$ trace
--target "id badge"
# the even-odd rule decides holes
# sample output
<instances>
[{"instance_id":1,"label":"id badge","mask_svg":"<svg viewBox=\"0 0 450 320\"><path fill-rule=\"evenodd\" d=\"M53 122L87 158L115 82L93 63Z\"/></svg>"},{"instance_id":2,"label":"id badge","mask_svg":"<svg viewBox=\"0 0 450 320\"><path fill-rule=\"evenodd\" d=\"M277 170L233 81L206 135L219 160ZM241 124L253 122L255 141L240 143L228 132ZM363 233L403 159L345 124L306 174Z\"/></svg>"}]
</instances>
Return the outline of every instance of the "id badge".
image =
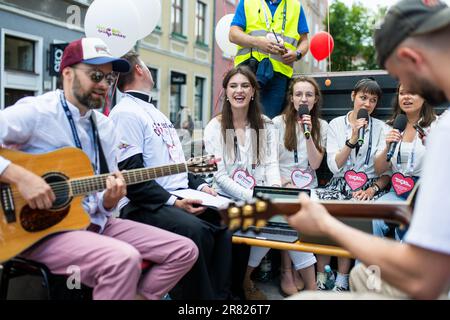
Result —
<instances>
[{"instance_id":1,"label":"id badge","mask_svg":"<svg viewBox=\"0 0 450 320\"><path fill-rule=\"evenodd\" d=\"M395 192L397 196L401 196L405 194L405 193L409 193L414 188L415 182L413 178L408 176L404 176L402 173L398 172L394 174L393 174L391 178L391 182Z\"/></svg>"},{"instance_id":2,"label":"id badge","mask_svg":"<svg viewBox=\"0 0 450 320\"><path fill-rule=\"evenodd\" d=\"M363 172L357 172L353 170L349 170L345 172L344 177L345 181L352 191L355 191L360 189L365 185L368 180L368 179L367 175Z\"/></svg>"},{"instance_id":3,"label":"id badge","mask_svg":"<svg viewBox=\"0 0 450 320\"><path fill-rule=\"evenodd\" d=\"M294 185L298 188L303 189L307 187L312 183L314 179L313 175L309 169L302 170L297 168L292 171L291 176L291 180L293 184Z\"/></svg>"},{"instance_id":4,"label":"id badge","mask_svg":"<svg viewBox=\"0 0 450 320\"><path fill-rule=\"evenodd\" d=\"M256 181L254 177L247 172L247 170L241 169L236 169L233 174L232 177L233 181L237 183L243 187L247 189L252 189L256 186Z\"/></svg>"}]
</instances>

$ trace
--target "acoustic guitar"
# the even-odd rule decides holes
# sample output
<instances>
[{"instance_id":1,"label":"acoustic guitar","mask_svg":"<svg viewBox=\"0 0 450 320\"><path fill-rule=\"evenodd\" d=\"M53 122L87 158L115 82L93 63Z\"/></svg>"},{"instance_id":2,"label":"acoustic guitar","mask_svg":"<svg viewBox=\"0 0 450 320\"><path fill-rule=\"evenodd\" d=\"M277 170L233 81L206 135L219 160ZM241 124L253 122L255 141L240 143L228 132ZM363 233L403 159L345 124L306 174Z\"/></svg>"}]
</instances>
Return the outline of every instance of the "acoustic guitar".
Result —
<instances>
[{"instance_id":1,"label":"acoustic guitar","mask_svg":"<svg viewBox=\"0 0 450 320\"><path fill-rule=\"evenodd\" d=\"M9 259L20 253L44 237L58 232L83 229L89 225L90 219L87 213L83 210L82 203L84 197L88 194L106 189L106 179L110 174L94 175L90 160L82 150L76 148L69 147L48 153L35 155L6 149L0 149L0 155L42 177L51 187L56 197L52 208L48 210L34 210L29 207L14 185L0 183L0 263ZM187 172L198 174L204 174L218 170L214 156L204 156L189 159L186 163L181 163L151 168L142 168L122 172L128 186L162 177Z\"/></svg>"}]
</instances>

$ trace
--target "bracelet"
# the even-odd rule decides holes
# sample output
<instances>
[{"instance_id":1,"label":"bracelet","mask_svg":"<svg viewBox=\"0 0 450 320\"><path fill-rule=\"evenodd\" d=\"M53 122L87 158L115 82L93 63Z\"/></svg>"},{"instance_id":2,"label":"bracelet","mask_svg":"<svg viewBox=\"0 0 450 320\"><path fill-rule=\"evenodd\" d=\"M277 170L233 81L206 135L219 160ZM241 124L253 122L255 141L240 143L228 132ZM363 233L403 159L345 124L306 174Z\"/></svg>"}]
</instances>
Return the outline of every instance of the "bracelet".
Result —
<instances>
[{"instance_id":1,"label":"bracelet","mask_svg":"<svg viewBox=\"0 0 450 320\"><path fill-rule=\"evenodd\" d=\"M350 143L350 141L348 138L345 143L347 147L348 146L350 149L354 149L357 145L357 143L354 144Z\"/></svg>"}]
</instances>

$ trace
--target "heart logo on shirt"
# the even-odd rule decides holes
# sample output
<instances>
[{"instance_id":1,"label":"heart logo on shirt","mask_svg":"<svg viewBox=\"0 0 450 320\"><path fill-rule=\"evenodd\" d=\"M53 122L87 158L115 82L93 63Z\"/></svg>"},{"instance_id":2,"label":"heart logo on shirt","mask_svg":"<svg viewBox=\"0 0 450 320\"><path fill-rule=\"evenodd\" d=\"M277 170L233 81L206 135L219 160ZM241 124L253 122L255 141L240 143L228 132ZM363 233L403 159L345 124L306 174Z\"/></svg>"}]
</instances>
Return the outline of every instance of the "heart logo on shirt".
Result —
<instances>
[{"instance_id":1,"label":"heart logo on shirt","mask_svg":"<svg viewBox=\"0 0 450 320\"><path fill-rule=\"evenodd\" d=\"M299 188L304 188L308 186L312 183L313 179L313 175L309 172L306 170L296 169L292 171L291 175L291 179L294 185Z\"/></svg>"},{"instance_id":2,"label":"heart logo on shirt","mask_svg":"<svg viewBox=\"0 0 450 320\"><path fill-rule=\"evenodd\" d=\"M233 181L234 181L243 187L247 189L253 189L256 184L256 179L255 181L254 177L247 173L247 171L241 169L237 169L234 173L232 177Z\"/></svg>"},{"instance_id":3,"label":"heart logo on shirt","mask_svg":"<svg viewBox=\"0 0 450 320\"><path fill-rule=\"evenodd\" d=\"M414 181L411 177L406 177L401 173L395 173L391 178L391 182L393 186L395 193L399 196L412 190L414 187L415 182Z\"/></svg>"},{"instance_id":4,"label":"heart logo on shirt","mask_svg":"<svg viewBox=\"0 0 450 320\"><path fill-rule=\"evenodd\" d=\"M345 171L344 179L351 189L353 191L357 190L364 186L368 180L368 179L367 175L363 172L355 172L354 170L350 170L346 172Z\"/></svg>"}]
</instances>

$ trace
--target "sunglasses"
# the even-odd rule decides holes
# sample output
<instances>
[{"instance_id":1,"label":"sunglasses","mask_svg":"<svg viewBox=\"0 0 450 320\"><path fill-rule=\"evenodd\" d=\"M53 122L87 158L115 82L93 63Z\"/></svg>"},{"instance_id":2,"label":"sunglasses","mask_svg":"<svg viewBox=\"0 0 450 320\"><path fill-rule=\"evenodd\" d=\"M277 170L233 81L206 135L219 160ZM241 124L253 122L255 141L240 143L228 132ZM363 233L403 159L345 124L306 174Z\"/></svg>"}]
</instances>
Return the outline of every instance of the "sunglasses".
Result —
<instances>
[{"instance_id":1,"label":"sunglasses","mask_svg":"<svg viewBox=\"0 0 450 320\"><path fill-rule=\"evenodd\" d=\"M92 82L96 83L100 83L104 78L109 86L114 85L118 77L118 73L113 71L107 74L106 74L99 70L91 70L78 67L72 67L72 68L81 70L85 72L88 74Z\"/></svg>"}]
</instances>

